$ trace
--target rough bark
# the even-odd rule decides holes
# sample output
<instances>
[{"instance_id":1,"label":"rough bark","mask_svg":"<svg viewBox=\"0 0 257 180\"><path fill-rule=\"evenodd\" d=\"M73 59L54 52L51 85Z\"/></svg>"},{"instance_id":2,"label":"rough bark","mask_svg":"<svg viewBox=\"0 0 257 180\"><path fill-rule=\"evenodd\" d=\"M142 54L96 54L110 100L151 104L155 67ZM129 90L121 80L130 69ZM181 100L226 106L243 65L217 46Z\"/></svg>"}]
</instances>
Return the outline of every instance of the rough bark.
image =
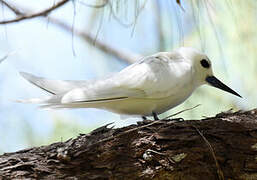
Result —
<instances>
[{"instance_id":1,"label":"rough bark","mask_svg":"<svg viewBox=\"0 0 257 180\"><path fill-rule=\"evenodd\" d=\"M178 179L185 180L240 179L244 180L249 179L257 179L257 109L248 112L223 113L219 114L215 117L198 120L183 121L177 122L173 120L149 121L150 120L142 121L136 125L115 129L104 127L90 133L81 135L75 139L71 139L65 142L60 142L49 145L27 149L12 153L6 153L0 156L0 175L2 179L23 179L27 178L32 179Z\"/></svg>"}]
</instances>

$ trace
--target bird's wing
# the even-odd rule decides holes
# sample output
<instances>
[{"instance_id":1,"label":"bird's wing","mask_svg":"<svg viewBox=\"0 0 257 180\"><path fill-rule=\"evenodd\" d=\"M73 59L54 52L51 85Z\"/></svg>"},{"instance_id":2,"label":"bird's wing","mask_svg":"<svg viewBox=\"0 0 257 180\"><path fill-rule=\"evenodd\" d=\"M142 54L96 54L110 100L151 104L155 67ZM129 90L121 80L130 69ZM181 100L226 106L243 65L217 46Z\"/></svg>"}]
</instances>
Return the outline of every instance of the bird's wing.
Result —
<instances>
[{"instance_id":1,"label":"bird's wing","mask_svg":"<svg viewBox=\"0 0 257 180\"><path fill-rule=\"evenodd\" d=\"M81 87L86 85L89 83L86 81L77 81L53 80L40 77L32 75L32 74L24 72L20 72L21 76L27 80L31 83L44 90L52 94L59 94L70 91L71 90L75 88Z\"/></svg>"},{"instance_id":2,"label":"bird's wing","mask_svg":"<svg viewBox=\"0 0 257 180\"><path fill-rule=\"evenodd\" d=\"M181 56L177 53L172 53L162 52L145 58L139 62L128 67L123 70L116 76L117 80L122 88L127 89L136 89L144 92L146 98L164 98L169 96L171 92L170 90L176 88L180 84L185 72L187 72L186 68L190 68L185 62Z\"/></svg>"},{"instance_id":3,"label":"bird's wing","mask_svg":"<svg viewBox=\"0 0 257 180\"><path fill-rule=\"evenodd\" d=\"M176 72L176 67L173 68L173 75L170 68L170 63L171 59L175 61L174 66L178 65L176 61L182 58L176 54L175 55L168 53L159 53L155 55L147 57L133 64L114 75L108 78L97 80L97 81L88 83L83 81L70 81L50 80L34 76L27 73L22 73L23 77L39 87L55 95L46 100L41 101L38 103L49 105L84 103L94 103L132 98L164 98L170 96L169 92L171 88L175 88L180 81L180 79L174 76L180 73ZM169 56L173 55L173 59Z\"/></svg>"},{"instance_id":4,"label":"bird's wing","mask_svg":"<svg viewBox=\"0 0 257 180\"><path fill-rule=\"evenodd\" d=\"M27 80L38 87L54 95L45 99L36 99L20 100L17 102L32 103L49 104L72 103L87 103L107 101L116 100L122 99L130 97L144 96L143 91L131 89L124 89L119 87L115 81L111 78L102 79L94 81L83 81L55 80L47 79L40 77L35 76L29 73L21 72L20 74Z\"/></svg>"},{"instance_id":5,"label":"bird's wing","mask_svg":"<svg viewBox=\"0 0 257 180\"><path fill-rule=\"evenodd\" d=\"M109 79L99 80L86 86L79 88L74 89L64 94L61 98L61 103L84 103L101 102L106 101L119 100L128 98L133 97L144 97L145 95L144 91L142 91L138 89L131 89L123 88L117 84L116 83L112 78Z\"/></svg>"},{"instance_id":6,"label":"bird's wing","mask_svg":"<svg viewBox=\"0 0 257 180\"><path fill-rule=\"evenodd\" d=\"M174 86L175 87L179 80L174 80L174 77L168 77L171 75L170 71L170 67L168 66L168 62L170 58L166 56L157 54L157 55L148 57L126 68L120 72L113 76L107 79L99 80L86 86L79 88L74 89L70 91L63 95L61 99L61 103L87 103L109 101L114 100L118 100L128 98L164 98L168 96L170 88Z\"/></svg>"}]
</instances>

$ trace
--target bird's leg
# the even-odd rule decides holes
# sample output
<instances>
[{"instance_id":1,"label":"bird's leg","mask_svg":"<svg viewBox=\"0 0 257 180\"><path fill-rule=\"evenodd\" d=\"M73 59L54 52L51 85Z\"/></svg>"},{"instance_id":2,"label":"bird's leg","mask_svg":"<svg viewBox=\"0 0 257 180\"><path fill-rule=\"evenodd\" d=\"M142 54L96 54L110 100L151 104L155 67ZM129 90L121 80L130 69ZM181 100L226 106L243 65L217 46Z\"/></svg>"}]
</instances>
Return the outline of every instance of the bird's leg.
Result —
<instances>
[{"instance_id":1,"label":"bird's leg","mask_svg":"<svg viewBox=\"0 0 257 180\"><path fill-rule=\"evenodd\" d=\"M143 121L144 120L147 120L146 116L142 116Z\"/></svg>"},{"instance_id":2,"label":"bird's leg","mask_svg":"<svg viewBox=\"0 0 257 180\"><path fill-rule=\"evenodd\" d=\"M152 113L152 114L154 118L154 120L159 120L158 115L157 117L157 113L153 112Z\"/></svg>"}]
</instances>

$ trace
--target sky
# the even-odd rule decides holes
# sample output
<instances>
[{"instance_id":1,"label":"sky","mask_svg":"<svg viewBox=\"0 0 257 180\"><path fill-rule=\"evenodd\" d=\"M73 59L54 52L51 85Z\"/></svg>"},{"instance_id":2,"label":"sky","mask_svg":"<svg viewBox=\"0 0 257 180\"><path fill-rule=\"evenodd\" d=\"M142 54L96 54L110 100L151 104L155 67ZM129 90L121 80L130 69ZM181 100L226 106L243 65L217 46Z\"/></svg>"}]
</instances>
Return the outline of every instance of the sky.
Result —
<instances>
[{"instance_id":1,"label":"sky","mask_svg":"<svg viewBox=\"0 0 257 180\"><path fill-rule=\"evenodd\" d=\"M99 78L120 70L129 65L109 56L107 56L100 51L86 44L85 42L60 28L49 23L43 18L36 18L34 19L3 26L0 26L0 55L1 57L10 52L16 51L14 54L9 56L5 61L0 64L0 85L1 89L0 104L0 136L2 140L0 147L4 152L16 150L27 147L23 140L24 136L24 128L28 126L32 127L34 132L43 137L50 133L54 124L53 119L57 117L69 119L89 128L100 126L115 121L117 126L122 126L136 121L129 122L121 120L119 115L96 109L63 110L53 111L41 110L36 105L16 103L14 100L38 97L44 97L48 95L40 89L32 85L20 76L19 72L28 72L40 76L54 79L73 80L78 80ZM137 53L141 53L146 49L151 49L151 44L154 40L150 33L142 39L149 41L143 46L134 41L140 42L142 40L132 37L137 35L137 29L132 36L132 28L123 28L118 22L111 20L104 21L97 38L117 47L129 47L129 50ZM89 23L92 12L92 9L76 3L76 13L74 21L74 8L71 3L51 14L53 17L62 19L70 25L74 22L74 28L84 30L95 36L101 23L100 22L93 29L86 27ZM24 7L26 4L26 9L32 9L36 12L49 6L50 1L46 2L41 0L39 4L31 0L26 0L19 6ZM2 13L3 17L12 17L12 15L8 10L4 9ZM153 22L147 21L140 26L150 26ZM108 31L106 26L110 27L113 26L119 27ZM102 28L105 28L104 32ZM74 48L75 54L73 53Z\"/></svg>"},{"instance_id":2,"label":"sky","mask_svg":"<svg viewBox=\"0 0 257 180\"><path fill-rule=\"evenodd\" d=\"M24 139L31 135L36 135L42 139L47 139L53 130L57 119L78 124L78 126L90 129L101 126L110 122L114 122L117 127L134 123L141 119L135 118L131 118L127 120L121 119L119 115L101 110L93 109L83 109L50 111L39 109L36 105L17 103L13 100L47 96L48 94L28 82L19 75L20 71L28 72L35 75L53 79L72 80L78 80L99 78L119 71L128 65L128 64L112 57L89 45L79 38L48 22L46 18L37 18L8 25L0 25L0 57L10 52L15 52L0 64L0 86L1 90L0 97L0 151L5 152L14 151L31 146ZM153 3L146 3L145 7L138 17L136 26L125 27L111 16L108 11L95 10L79 3L79 0L75 5L70 3L50 14L50 16L60 19L77 29L85 31L91 34L99 40L118 48L123 48L136 54L148 55L157 52L159 44L158 37L158 31L155 7ZM163 24L164 33L166 38L166 49L169 50L179 46L186 45L197 46L200 50L205 41L194 40L188 35L197 34L194 23L190 18L190 14L177 7L176 1L169 1L169 6L161 1L160 5L163 9L162 16L166 23ZM243 76L230 76L234 70L227 67L230 61L224 61L220 60L215 63L217 74L228 82L230 79L230 85L237 91L242 92L242 85L238 80ZM245 93L246 101L239 100L234 97L226 96L219 91L212 88L211 95L221 94L213 102L214 105L210 105L210 109L222 100L232 102L243 108L249 108L256 104L247 100L252 98ZM25 0L16 5L36 12L49 6L53 2L49 0L39 0L36 2L32 0ZM124 22L133 22L134 17L133 4L128 7L122 7L117 15L121 17ZM213 48L207 44L204 49L214 59L226 59L230 56L229 51L220 52L217 44L215 47L215 52L219 52L215 54ZM228 110L232 105L228 103L224 103L214 108L211 115L224 110ZM7 18L12 18L13 14L6 9L0 9L0 19ZM200 102L204 105L198 110L194 110L199 114L208 111L205 103L211 100L206 98ZM215 40L215 31L210 35L207 29L204 36L209 36ZM124 8L130 9L128 16L122 15ZM28 134L24 133L24 129L28 129L29 126L34 133ZM191 107L199 103L194 101L190 101L186 104ZM195 93L195 97L204 92L203 87ZM207 22L204 18L198 27L204 26ZM190 4L181 4L186 9ZM99 18L93 19L93 18L98 12ZM81 133L81 129L77 129L76 134ZM63 135L61 135L55 140L61 140ZM190 115L186 117L198 117Z\"/></svg>"}]
</instances>

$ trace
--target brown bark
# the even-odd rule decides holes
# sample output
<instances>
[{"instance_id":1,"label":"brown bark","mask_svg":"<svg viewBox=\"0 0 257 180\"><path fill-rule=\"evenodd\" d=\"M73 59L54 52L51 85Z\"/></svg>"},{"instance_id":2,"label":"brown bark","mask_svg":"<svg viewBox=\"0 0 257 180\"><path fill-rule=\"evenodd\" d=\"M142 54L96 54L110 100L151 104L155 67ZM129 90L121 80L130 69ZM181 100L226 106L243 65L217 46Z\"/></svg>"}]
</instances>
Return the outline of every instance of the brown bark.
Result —
<instances>
[{"instance_id":1,"label":"brown bark","mask_svg":"<svg viewBox=\"0 0 257 180\"><path fill-rule=\"evenodd\" d=\"M6 153L0 156L0 176L4 179L21 179L25 178L34 179L181 179L185 180L240 179L257 179L257 109L251 111L231 113L222 113L214 117L201 120L193 120L181 122L174 122L173 120L149 121L142 121L136 125L132 125L124 128L114 129L103 127L88 134L81 135L75 139L71 139L65 142L60 142L45 146L37 147L12 153Z\"/></svg>"}]
</instances>

